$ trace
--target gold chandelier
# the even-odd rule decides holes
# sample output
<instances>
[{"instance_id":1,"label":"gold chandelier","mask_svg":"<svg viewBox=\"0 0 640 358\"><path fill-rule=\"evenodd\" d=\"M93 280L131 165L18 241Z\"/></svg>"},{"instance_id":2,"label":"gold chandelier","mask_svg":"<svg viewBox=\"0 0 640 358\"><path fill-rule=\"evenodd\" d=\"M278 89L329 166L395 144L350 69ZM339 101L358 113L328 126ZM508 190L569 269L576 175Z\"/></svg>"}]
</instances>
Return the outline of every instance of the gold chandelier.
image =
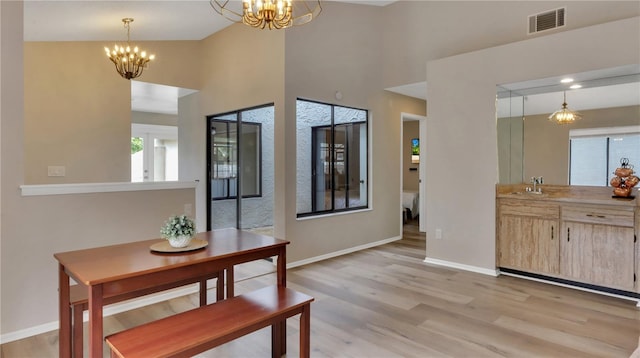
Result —
<instances>
[{"instance_id":1,"label":"gold chandelier","mask_svg":"<svg viewBox=\"0 0 640 358\"><path fill-rule=\"evenodd\" d=\"M113 49L105 48L106 53L109 58L115 65L117 72L124 78L128 80L138 77L142 74L143 70L147 65L147 63L155 58L153 54L147 57L146 51L138 50L140 49L136 46L131 50L130 39L130 23L135 20L132 18L125 18L121 20L127 30L127 42L126 47L115 45Z\"/></svg>"},{"instance_id":2,"label":"gold chandelier","mask_svg":"<svg viewBox=\"0 0 640 358\"><path fill-rule=\"evenodd\" d=\"M242 0L242 9L233 10L231 9L238 1L224 0L210 0L210 4L215 11L226 18L234 22L241 22L252 27L263 29L282 29L305 24L309 22L319 15L322 9L319 0Z\"/></svg>"},{"instance_id":3,"label":"gold chandelier","mask_svg":"<svg viewBox=\"0 0 640 358\"><path fill-rule=\"evenodd\" d=\"M579 113L571 110L567 107L566 98L566 91L564 91L564 100L562 106L562 108L556 111L549 116L549 120L554 121L558 124L570 124L582 118Z\"/></svg>"}]
</instances>

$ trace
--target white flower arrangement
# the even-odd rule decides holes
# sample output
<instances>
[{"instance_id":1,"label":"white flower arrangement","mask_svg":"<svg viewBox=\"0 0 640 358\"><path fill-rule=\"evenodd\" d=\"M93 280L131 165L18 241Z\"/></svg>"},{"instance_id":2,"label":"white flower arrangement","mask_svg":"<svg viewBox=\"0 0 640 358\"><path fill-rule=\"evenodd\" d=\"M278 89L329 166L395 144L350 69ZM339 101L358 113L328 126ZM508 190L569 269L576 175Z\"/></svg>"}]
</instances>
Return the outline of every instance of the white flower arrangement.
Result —
<instances>
[{"instance_id":1,"label":"white flower arrangement","mask_svg":"<svg viewBox=\"0 0 640 358\"><path fill-rule=\"evenodd\" d=\"M192 219L191 219L185 215L180 215L176 216L173 216L169 218L161 229L160 232L163 238L167 239L176 237L180 236L184 236L193 237L195 233L195 225Z\"/></svg>"}]
</instances>

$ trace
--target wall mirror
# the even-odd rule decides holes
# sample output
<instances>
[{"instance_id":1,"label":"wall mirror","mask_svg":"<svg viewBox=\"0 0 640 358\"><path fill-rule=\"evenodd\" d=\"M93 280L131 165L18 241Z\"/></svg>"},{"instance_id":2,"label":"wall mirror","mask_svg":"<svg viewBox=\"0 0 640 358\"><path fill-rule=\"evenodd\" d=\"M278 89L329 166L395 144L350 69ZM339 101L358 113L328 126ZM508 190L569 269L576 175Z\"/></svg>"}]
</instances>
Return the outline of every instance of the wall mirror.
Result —
<instances>
[{"instance_id":1,"label":"wall mirror","mask_svg":"<svg viewBox=\"0 0 640 358\"><path fill-rule=\"evenodd\" d=\"M496 105L499 166L499 184L529 183L529 178L543 176L545 184L568 185L607 185L608 168L617 166L621 155L629 158L636 169L640 172L640 144L640 120L640 64L624 66L514 83L498 85ZM598 179L587 179L575 162L576 158L588 156L583 147L576 144L576 136L587 138L605 135L612 132L611 143L626 141L627 145L624 149L601 155L607 165ZM568 108L581 113L582 119L571 124L560 125L548 119L549 115L562 107L565 93ZM569 77L574 80L565 84L560 81Z\"/></svg>"}]
</instances>

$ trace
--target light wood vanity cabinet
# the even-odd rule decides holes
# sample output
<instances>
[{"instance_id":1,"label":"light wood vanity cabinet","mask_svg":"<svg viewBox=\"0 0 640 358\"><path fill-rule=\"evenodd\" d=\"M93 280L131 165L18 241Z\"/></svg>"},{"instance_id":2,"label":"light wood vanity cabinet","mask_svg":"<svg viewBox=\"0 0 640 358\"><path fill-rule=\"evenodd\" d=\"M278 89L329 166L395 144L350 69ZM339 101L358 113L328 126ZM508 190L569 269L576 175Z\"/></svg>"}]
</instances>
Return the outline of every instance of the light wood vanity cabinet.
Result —
<instances>
[{"instance_id":1,"label":"light wood vanity cabinet","mask_svg":"<svg viewBox=\"0 0 640 358\"><path fill-rule=\"evenodd\" d=\"M557 276L559 272L559 205L517 200L501 200L499 207L499 266L513 269L547 275Z\"/></svg>"},{"instance_id":2,"label":"light wood vanity cabinet","mask_svg":"<svg viewBox=\"0 0 640 358\"><path fill-rule=\"evenodd\" d=\"M525 192L522 187L504 186L497 189L497 266L504 272L541 275L551 280L568 280L579 285L587 284L598 290L615 290L640 293L640 285L637 281L640 270L640 245L637 241L640 231L640 206L634 201L612 201L610 188L561 186L547 187L544 195L537 196Z\"/></svg>"},{"instance_id":3,"label":"light wood vanity cabinet","mask_svg":"<svg viewBox=\"0 0 640 358\"><path fill-rule=\"evenodd\" d=\"M576 281L628 291L635 291L635 255L636 247L634 227L634 207L616 207L577 205L562 205L561 210L561 218L560 271L561 277Z\"/></svg>"}]
</instances>

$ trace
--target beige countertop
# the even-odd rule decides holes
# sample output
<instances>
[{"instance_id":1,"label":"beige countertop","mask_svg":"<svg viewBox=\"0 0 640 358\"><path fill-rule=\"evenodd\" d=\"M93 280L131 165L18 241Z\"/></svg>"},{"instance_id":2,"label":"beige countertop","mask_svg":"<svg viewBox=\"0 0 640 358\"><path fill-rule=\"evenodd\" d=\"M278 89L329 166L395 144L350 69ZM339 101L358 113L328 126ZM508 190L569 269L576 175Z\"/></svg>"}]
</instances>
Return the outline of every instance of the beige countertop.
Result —
<instances>
[{"instance_id":1,"label":"beige countertop","mask_svg":"<svg viewBox=\"0 0 640 358\"><path fill-rule=\"evenodd\" d=\"M635 207L640 206L638 188L633 188L632 194L636 199L620 198L613 198L613 189L609 187L579 186L539 185L542 191L542 194L527 192L526 188L532 186L529 184L496 184L496 199L514 199L538 201L552 201L562 203L572 203L587 204L608 205L630 207Z\"/></svg>"}]
</instances>

